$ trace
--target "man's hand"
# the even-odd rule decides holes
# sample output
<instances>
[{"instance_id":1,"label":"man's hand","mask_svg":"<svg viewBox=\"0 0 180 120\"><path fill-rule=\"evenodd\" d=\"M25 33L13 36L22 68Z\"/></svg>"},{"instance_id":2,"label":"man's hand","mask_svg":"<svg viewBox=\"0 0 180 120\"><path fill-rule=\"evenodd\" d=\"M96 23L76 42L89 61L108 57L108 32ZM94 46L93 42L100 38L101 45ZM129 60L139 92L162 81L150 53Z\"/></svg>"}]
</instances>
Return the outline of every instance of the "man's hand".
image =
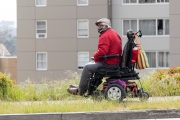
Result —
<instances>
[{"instance_id":1,"label":"man's hand","mask_svg":"<svg viewBox=\"0 0 180 120\"><path fill-rule=\"evenodd\" d=\"M134 33L135 39L138 39L138 37L136 33Z\"/></svg>"}]
</instances>

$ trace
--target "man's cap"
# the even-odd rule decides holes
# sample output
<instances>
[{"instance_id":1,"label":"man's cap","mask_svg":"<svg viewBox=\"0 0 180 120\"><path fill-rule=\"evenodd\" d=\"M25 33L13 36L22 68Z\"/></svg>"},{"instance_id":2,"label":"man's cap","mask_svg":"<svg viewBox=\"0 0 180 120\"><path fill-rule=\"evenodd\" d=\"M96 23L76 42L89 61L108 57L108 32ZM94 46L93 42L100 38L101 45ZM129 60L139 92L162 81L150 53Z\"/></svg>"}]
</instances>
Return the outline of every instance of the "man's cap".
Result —
<instances>
[{"instance_id":1,"label":"man's cap","mask_svg":"<svg viewBox=\"0 0 180 120\"><path fill-rule=\"evenodd\" d=\"M95 24L97 27L99 23L101 23L108 26L109 27L111 27L111 23L109 19L105 18L102 18L95 22Z\"/></svg>"}]
</instances>

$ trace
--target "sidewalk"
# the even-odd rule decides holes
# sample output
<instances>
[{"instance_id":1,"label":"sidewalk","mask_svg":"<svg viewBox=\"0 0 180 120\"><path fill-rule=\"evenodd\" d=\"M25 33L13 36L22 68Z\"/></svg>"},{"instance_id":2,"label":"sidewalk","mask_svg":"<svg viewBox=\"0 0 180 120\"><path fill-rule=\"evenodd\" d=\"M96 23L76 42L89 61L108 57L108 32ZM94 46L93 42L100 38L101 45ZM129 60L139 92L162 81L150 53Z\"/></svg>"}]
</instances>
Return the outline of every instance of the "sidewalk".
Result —
<instances>
[{"instance_id":1,"label":"sidewalk","mask_svg":"<svg viewBox=\"0 0 180 120\"><path fill-rule=\"evenodd\" d=\"M176 100L180 100L180 96L167 96L163 97L149 97L148 102L152 102L163 101ZM127 99L124 100L138 101L139 101L139 98L129 98Z\"/></svg>"}]
</instances>

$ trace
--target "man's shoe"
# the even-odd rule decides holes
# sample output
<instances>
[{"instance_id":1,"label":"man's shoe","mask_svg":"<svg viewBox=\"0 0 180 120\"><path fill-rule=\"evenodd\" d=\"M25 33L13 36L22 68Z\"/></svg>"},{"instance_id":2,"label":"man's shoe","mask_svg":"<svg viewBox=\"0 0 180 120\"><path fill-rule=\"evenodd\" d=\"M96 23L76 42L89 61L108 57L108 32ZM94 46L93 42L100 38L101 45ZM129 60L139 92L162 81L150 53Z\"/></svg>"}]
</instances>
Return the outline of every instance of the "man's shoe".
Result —
<instances>
[{"instance_id":1,"label":"man's shoe","mask_svg":"<svg viewBox=\"0 0 180 120\"><path fill-rule=\"evenodd\" d=\"M76 95L78 95L78 88L75 88L71 87L66 90L71 94Z\"/></svg>"},{"instance_id":2,"label":"man's shoe","mask_svg":"<svg viewBox=\"0 0 180 120\"><path fill-rule=\"evenodd\" d=\"M78 88L78 86L73 85L69 85L69 88Z\"/></svg>"}]
</instances>

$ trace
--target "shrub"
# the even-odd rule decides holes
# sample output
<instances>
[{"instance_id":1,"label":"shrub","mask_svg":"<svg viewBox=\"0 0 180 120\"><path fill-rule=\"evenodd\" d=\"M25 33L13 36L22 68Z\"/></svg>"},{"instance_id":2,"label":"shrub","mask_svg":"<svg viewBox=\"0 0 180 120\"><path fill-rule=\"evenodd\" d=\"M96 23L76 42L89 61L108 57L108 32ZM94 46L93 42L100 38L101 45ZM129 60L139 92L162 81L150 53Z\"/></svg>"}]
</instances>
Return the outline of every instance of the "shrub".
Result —
<instances>
[{"instance_id":1,"label":"shrub","mask_svg":"<svg viewBox=\"0 0 180 120\"><path fill-rule=\"evenodd\" d=\"M10 75L9 75L5 73L3 74L1 71L0 73L0 99L2 99L2 100L7 98L8 96L8 89L12 87L13 86L13 82L10 78Z\"/></svg>"},{"instance_id":2,"label":"shrub","mask_svg":"<svg viewBox=\"0 0 180 120\"><path fill-rule=\"evenodd\" d=\"M143 76L142 83L143 85L145 90L152 96L175 96L180 95L180 67L173 67L171 68L170 68L166 70L158 70L152 73L147 75L144 78Z\"/></svg>"},{"instance_id":3,"label":"shrub","mask_svg":"<svg viewBox=\"0 0 180 120\"><path fill-rule=\"evenodd\" d=\"M167 72L168 72L168 74L180 73L180 67L172 67L170 68L169 68Z\"/></svg>"}]
</instances>

